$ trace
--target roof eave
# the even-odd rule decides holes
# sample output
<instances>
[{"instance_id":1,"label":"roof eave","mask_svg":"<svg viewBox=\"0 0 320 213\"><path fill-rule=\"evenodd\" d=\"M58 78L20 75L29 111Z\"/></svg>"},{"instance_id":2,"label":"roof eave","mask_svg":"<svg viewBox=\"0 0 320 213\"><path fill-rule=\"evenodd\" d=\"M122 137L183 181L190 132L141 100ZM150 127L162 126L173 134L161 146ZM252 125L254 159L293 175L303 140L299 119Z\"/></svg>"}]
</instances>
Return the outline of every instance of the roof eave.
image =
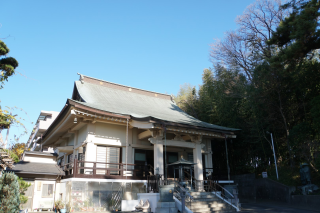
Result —
<instances>
[{"instance_id":1,"label":"roof eave","mask_svg":"<svg viewBox=\"0 0 320 213\"><path fill-rule=\"evenodd\" d=\"M234 134L235 131L239 131L242 129L236 129L228 131L229 130L222 130L211 128L207 128L196 126L184 124L167 121L159 119L154 118L150 116L149 117L141 118L136 118L131 116L131 117L133 120L142 121L149 121L149 122L161 124L167 126L174 126L183 128L200 130L207 131L216 132L224 134Z\"/></svg>"}]
</instances>

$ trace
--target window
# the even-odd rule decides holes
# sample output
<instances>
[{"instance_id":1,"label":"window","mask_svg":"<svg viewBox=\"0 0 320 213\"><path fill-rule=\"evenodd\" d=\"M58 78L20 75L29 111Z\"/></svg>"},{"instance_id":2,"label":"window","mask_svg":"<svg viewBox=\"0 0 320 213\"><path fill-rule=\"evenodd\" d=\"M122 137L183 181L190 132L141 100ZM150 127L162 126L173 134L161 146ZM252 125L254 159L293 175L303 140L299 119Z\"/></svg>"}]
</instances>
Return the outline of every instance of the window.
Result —
<instances>
[{"instance_id":1,"label":"window","mask_svg":"<svg viewBox=\"0 0 320 213\"><path fill-rule=\"evenodd\" d=\"M178 156L176 155L168 155L168 163L173 163L177 161L178 161Z\"/></svg>"},{"instance_id":2,"label":"window","mask_svg":"<svg viewBox=\"0 0 320 213\"><path fill-rule=\"evenodd\" d=\"M73 161L73 154L69 154L67 157L68 163L72 163Z\"/></svg>"},{"instance_id":3,"label":"window","mask_svg":"<svg viewBox=\"0 0 320 213\"><path fill-rule=\"evenodd\" d=\"M146 161L146 153L135 153L135 161Z\"/></svg>"},{"instance_id":4,"label":"window","mask_svg":"<svg viewBox=\"0 0 320 213\"><path fill-rule=\"evenodd\" d=\"M42 197L45 198L49 198L53 197L53 184L43 184L42 189Z\"/></svg>"},{"instance_id":5,"label":"window","mask_svg":"<svg viewBox=\"0 0 320 213\"><path fill-rule=\"evenodd\" d=\"M114 171L110 171L110 174L113 175L117 175L119 174L119 170L116 170L120 168L118 164L120 163L120 148L118 147L113 147L97 146L97 156L96 160L97 162L101 162L100 164L98 163L96 165L97 168L107 168L115 169ZM97 169L96 174L105 174L106 170L102 170L102 169L99 170Z\"/></svg>"}]
</instances>

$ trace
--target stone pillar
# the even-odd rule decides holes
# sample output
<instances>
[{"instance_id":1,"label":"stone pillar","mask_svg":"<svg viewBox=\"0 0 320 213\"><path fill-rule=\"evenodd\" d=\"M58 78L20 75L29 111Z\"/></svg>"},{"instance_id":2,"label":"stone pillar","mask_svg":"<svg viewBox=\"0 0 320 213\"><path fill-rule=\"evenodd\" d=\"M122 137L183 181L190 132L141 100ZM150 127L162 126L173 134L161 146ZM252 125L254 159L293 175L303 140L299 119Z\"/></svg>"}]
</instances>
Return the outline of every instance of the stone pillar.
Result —
<instances>
[{"instance_id":1,"label":"stone pillar","mask_svg":"<svg viewBox=\"0 0 320 213\"><path fill-rule=\"evenodd\" d=\"M95 162L96 160L96 150L97 148L95 144L93 143L87 143L86 146L85 162L86 161ZM85 169L85 174L92 174L93 170L91 169ZM93 163L85 163L85 167L93 167Z\"/></svg>"},{"instance_id":2,"label":"stone pillar","mask_svg":"<svg viewBox=\"0 0 320 213\"><path fill-rule=\"evenodd\" d=\"M76 130L72 133L74 133L74 139L73 146L74 152L73 150L74 160L75 158L78 159L78 150L75 149L76 145L77 147L78 141L78 131Z\"/></svg>"},{"instance_id":3,"label":"stone pillar","mask_svg":"<svg viewBox=\"0 0 320 213\"><path fill-rule=\"evenodd\" d=\"M164 178L164 160L163 155L164 151L163 146L163 134L162 130L154 130L153 129L152 134L153 137L148 139L154 146L154 174L158 174L163 176Z\"/></svg>"},{"instance_id":4,"label":"stone pillar","mask_svg":"<svg viewBox=\"0 0 320 213\"><path fill-rule=\"evenodd\" d=\"M212 154L211 141L209 138L206 143L207 145L206 144L207 148L206 161L206 168L213 168L212 158ZM214 169L210 169L208 170L207 171L207 172L210 171L212 174L213 170Z\"/></svg>"},{"instance_id":5,"label":"stone pillar","mask_svg":"<svg viewBox=\"0 0 320 213\"><path fill-rule=\"evenodd\" d=\"M129 128L128 133L128 149L127 156L128 154L128 159L127 163L130 164L134 164L134 154L133 154L134 152L132 146L132 142L133 144L132 140L133 130Z\"/></svg>"},{"instance_id":6,"label":"stone pillar","mask_svg":"<svg viewBox=\"0 0 320 213\"><path fill-rule=\"evenodd\" d=\"M202 146L201 144L202 138L201 136L195 136L191 138L192 142L195 142L195 149L193 149L193 153L194 163L196 163L194 167L194 176L197 181L195 182L197 182L195 186L196 187L196 191L203 191L203 171L202 158L202 154L201 150Z\"/></svg>"},{"instance_id":7,"label":"stone pillar","mask_svg":"<svg viewBox=\"0 0 320 213\"><path fill-rule=\"evenodd\" d=\"M161 143L157 143L159 144L154 144L154 174L157 174L164 175L164 167L163 150L163 144Z\"/></svg>"}]
</instances>

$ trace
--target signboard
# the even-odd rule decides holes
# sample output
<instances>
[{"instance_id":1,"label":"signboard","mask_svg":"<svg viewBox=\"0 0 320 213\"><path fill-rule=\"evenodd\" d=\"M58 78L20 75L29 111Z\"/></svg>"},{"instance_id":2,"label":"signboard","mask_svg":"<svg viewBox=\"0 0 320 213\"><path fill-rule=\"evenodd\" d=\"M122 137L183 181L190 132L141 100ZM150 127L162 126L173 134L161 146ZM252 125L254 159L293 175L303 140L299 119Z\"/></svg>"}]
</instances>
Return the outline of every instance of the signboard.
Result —
<instances>
[{"instance_id":1,"label":"signboard","mask_svg":"<svg viewBox=\"0 0 320 213\"><path fill-rule=\"evenodd\" d=\"M268 177L267 172L262 172L262 176L263 178L267 178Z\"/></svg>"}]
</instances>

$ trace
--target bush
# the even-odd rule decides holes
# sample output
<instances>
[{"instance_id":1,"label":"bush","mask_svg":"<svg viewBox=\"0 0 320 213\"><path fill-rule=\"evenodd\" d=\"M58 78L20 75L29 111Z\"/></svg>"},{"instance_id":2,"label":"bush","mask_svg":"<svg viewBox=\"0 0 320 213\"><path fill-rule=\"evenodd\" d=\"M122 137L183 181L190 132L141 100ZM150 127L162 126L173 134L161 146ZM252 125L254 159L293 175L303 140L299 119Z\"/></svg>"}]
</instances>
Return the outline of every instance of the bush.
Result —
<instances>
[{"instance_id":1,"label":"bush","mask_svg":"<svg viewBox=\"0 0 320 213\"><path fill-rule=\"evenodd\" d=\"M20 199L19 198L19 185L17 176L13 173L2 173L2 175L0 178L0 212L3 213L15 213L19 212Z\"/></svg>"}]
</instances>

